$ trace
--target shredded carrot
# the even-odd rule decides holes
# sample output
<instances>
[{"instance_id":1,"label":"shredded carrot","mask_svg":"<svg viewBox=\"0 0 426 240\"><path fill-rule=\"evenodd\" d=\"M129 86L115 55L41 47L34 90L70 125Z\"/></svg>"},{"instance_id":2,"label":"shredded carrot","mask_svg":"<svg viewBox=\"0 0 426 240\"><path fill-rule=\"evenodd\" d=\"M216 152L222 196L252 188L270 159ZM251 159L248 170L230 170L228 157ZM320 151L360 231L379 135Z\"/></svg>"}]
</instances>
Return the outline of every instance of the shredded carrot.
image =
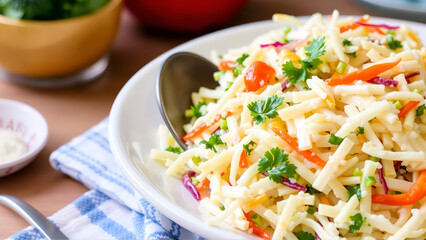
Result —
<instances>
[{"instance_id":1,"label":"shredded carrot","mask_svg":"<svg viewBox=\"0 0 426 240\"><path fill-rule=\"evenodd\" d=\"M301 150L299 149L297 140L293 138L285 132L280 129L276 128L272 128L272 131L276 134L289 145L292 149L300 154L307 160L323 168L326 164L326 162L321 159L321 158L311 151L309 150Z\"/></svg>"},{"instance_id":2,"label":"shredded carrot","mask_svg":"<svg viewBox=\"0 0 426 240\"><path fill-rule=\"evenodd\" d=\"M325 100L325 101L330 108L335 108L335 99L332 97L328 95L327 96Z\"/></svg>"},{"instance_id":3,"label":"shredded carrot","mask_svg":"<svg viewBox=\"0 0 426 240\"><path fill-rule=\"evenodd\" d=\"M224 60L219 63L219 67L218 67L220 71L228 71L233 70L236 65L236 62L231 60Z\"/></svg>"},{"instance_id":4,"label":"shredded carrot","mask_svg":"<svg viewBox=\"0 0 426 240\"><path fill-rule=\"evenodd\" d=\"M247 168L249 165L246 154L246 152L244 149L241 153L239 165L240 168Z\"/></svg>"},{"instance_id":5,"label":"shredded carrot","mask_svg":"<svg viewBox=\"0 0 426 240\"><path fill-rule=\"evenodd\" d=\"M398 117L401 118L408 114L408 113L420 103L420 101L410 101L401 108L399 114L398 112Z\"/></svg>"},{"instance_id":6,"label":"shredded carrot","mask_svg":"<svg viewBox=\"0 0 426 240\"><path fill-rule=\"evenodd\" d=\"M183 141L187 141L197 136L203 132L211 126L216 123L223 118L226 118L230 113L231 112L226 112L223 114L219 114L213 119L212 123L208 124L205 122L203 122L192 130L182 138Z\"/></svg>"},{"instance_id":7,"label":"shredded carrot","mask_svg":"<svg viewBox=\"0 0 426 240\"><path fill-rule=\"evenodd\" d=\"M199 192L203 192L205 190L209 187L210 183L209 179L206 178L198 184L197 185L196 187Z\"/></svg>"},{"instance_id":8,"label":"shredded carrot","mask_svg":"<svg viewBox=\"0 0 426 240\"><path fill-rule=\"evenodd\" d=\"M411 39L417 43L420 43L420 40L418 38L413 32L409 31L408 34L408 35Z\"/></svg>"},{"instance_id":9,"label":"shredded carrot","mask_svg":"<svg viewBox=\"0 0 426 240\"><path fill-rule=\"evenodd\" d=\"M340 27L340 33L342 33L352 29L353 30L361 26L355 22L367 23L370 20L368 16L367 18L361 17L361 18L357 20L357 21L350 24L345 25Z\"/></svg>"},{"instance_id":10,"label":"shredded carrot","mask_svg":"<svg viewBox=\"0 0 426 240\"><path fill-rule=\"evenodd\" d=\"M263 195L259 196L254 199L247 202L244 206L245 208L250 209L260 204L268 199L268 196L264 193Z\"/></svg>"},{"instance_id":11,"label":"shredded carrot","mask_svg":"<svg viewBox=\"0 0 426 240\"><path fill-rule=\"evenodd\" d=\"M322 204L331 205L329 199L325 196L327 195L321 194L318 195L320 201Z\"/></svg>"},{"instance_id":12,"label":"shredded carrot","mask_svg":"<svg viewBox=\"0 0 426 240\"><path fill-rule=\"evenodd\" d=\"M253 234L265 240L270 240L271 238L270 234L256 225L251 219L250 215L247 213L243 212L246 218L249 223L249 228L252 228L253 230Z\"/></svg>"},{"instance_id":13,"label":"shredded carrot","mask_svg":"<svg viewBox=\"0 0 426 240\"><path fill-rule=\"evenodd\" d=\"M382 31L379 27L372 26L368 26L367 28L369 32L373 32L374 34L374 32L382 35L386 35L386 33Z\"/></svg>"},{"instance_id":14,"label":"shredded carrot","mask_svg":"<svg viewBox=\"0 0 426 240\"><path fill-rule=\"evenodd\" d=\"M338 76L334 78L330 78L326 80L329 86L333 86L345 84L350 84L357 80L367 81L373 78L386 71L391 69L397 65L398 65L401 60L400 58L395 61L391 62L376 64L367 68L357 71L349 73L344 75Z\"/></svg>"}]
</instances>

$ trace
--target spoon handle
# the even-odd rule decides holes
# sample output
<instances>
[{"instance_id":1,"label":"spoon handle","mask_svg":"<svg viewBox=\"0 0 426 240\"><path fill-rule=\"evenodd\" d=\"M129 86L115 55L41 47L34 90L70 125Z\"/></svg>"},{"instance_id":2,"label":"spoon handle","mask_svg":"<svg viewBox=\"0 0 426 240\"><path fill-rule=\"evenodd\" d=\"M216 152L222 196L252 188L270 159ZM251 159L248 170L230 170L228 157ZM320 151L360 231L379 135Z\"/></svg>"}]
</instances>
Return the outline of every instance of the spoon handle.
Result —
<instances>
[{"instance_id":1,"label":"spoon handle","mask_svg":"<svg viewBox=\"0 0 426 240\"><path fill-rule=\"evenodd\" d=\"M5 205L9 207L25 219L33 226L39 230L47 239L68 239L59 229L38 211L28 204L20 199L10 195L0 194L0 203Z\"/></svg>"}]
</instances>

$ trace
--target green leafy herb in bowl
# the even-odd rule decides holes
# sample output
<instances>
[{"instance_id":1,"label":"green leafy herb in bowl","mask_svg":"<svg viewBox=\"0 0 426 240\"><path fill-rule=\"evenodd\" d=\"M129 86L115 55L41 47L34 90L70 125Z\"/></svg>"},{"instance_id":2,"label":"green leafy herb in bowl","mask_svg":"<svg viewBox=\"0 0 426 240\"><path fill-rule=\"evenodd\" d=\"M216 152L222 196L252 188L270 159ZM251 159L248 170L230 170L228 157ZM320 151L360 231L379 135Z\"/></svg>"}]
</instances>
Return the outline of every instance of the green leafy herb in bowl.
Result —
<instances>
[{"instance_id":1,"label":"green leafy herb in bowl","mask_svg":"<svg viewBox=\"0 0 426 240\"><path fill-rule=\"evenodd\" d=\"M32 20L55 20L75 17L87 14L95 11L99 9L111 0L0 0L0 14L10 18Z\"/></svg>"}]
</instances>

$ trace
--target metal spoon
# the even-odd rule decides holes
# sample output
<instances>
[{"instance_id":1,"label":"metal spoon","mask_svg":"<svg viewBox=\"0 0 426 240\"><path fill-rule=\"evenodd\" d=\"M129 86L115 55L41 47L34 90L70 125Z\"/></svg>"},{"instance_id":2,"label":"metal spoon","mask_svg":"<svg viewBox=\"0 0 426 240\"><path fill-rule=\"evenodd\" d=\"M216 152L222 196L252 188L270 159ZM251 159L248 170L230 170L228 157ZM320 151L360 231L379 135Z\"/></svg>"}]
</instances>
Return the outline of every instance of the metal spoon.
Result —
<instances>
[{"instance_id":1,"label":"metal spoon","mask_svg":"<svg viewBox=\"0 0 426 240\"><path fill-rule=\"evenodd\" d=\"M25 202L20 199L13 196L1 194L0 197L0 203L10 208L27 220L30 224L36 228L48 239L56 240L61 239L68 239L58 228L39 212L31 206Z\"/></svg>"},{"instance_id":2,"label":"metal spoon","mask_svg":"<svg viewBox=\"0 0 426 240\"><path fill-rule=\"evenodd\" d=\"M156 92L158 105L163 118L172 135L183 149L188 149L181 139L185 134L183 127L188 121L184 114L186 109L189 109L191 105L191 93L198 91L201 86L212 88L218 85L213 79L213 73L218 70L216 65L202 57L193 53L187 52L177 52L167 58L163 64L157 77Z\"/></svg>"}]
</instances>

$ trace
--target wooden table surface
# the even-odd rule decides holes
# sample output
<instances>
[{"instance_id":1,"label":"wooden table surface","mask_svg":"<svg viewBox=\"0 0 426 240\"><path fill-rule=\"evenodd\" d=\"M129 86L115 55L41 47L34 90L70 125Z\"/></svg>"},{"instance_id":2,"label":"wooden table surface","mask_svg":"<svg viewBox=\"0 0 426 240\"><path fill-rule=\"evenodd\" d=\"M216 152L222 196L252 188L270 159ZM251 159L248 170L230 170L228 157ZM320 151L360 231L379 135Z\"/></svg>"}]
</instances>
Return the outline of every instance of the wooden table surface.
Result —
<instances>
[{"instance_id":1,"label":"wooden table surface","mask_svg":"<svg viewBox=\"0 0 426 240\"><path fill-rule=\"evenodd\" d=\"M106 117L116 96L122 87L135 72L149 62L164 52L197 36L198 35L178 35L159 33L144 30L129 14L126 10L123 10L119 31L111 51L110 63L105 73L99 78L93 82L82 86L59 90L48 90L32 89L4 81L0 81L0 98L13 99L27 103L38 109L47 120L49 127L49 139L47 145L36 159L26 167L20 171L7 177L0 178L0 193L10 194L21 198L31 204L46 216L50 216L89 190L79 182L52 169L48 160L51 152L85 131ZM273 13L279 12L296 15L310 15L316 12L330 14L334 9L338 9L341 14L352 15L358 15L366 13L373 15L378 15L359 5L352 0L330 0L324 1L302 0L250 0L226 27L261 20L270 19ZM28 226L26 222L10 210L0 206L0 239L3 239Z\"/></svg>"}]
</instances>

